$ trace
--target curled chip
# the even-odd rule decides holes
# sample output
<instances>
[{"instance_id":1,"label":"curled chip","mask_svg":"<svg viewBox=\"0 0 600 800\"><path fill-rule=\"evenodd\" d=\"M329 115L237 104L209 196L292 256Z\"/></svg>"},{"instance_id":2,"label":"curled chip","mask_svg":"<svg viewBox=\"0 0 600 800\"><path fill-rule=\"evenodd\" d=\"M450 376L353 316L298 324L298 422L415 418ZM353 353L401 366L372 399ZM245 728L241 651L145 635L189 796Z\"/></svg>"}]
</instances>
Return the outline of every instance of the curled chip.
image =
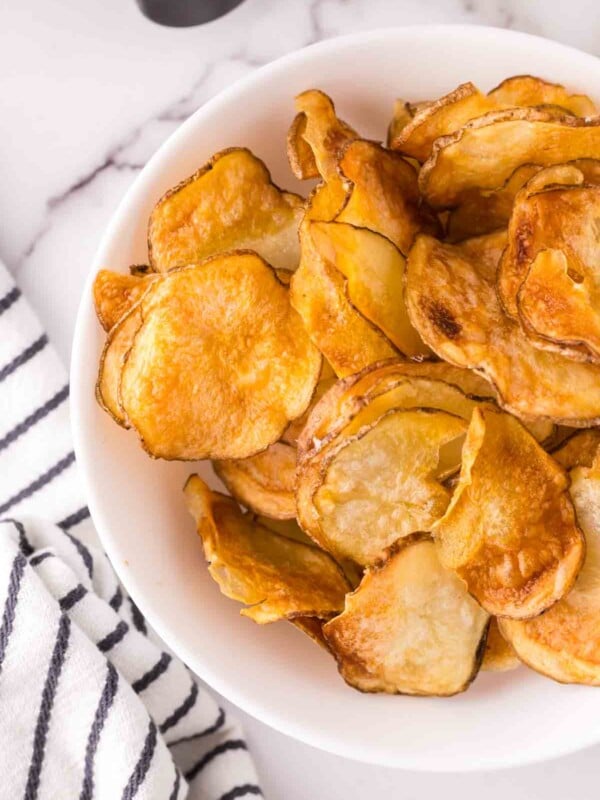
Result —
<instances>
[{"instance_id":1,"label":"curled chip","mask_svg":"<svg viewBox=\"0 0 600 800\"><path fill-rule=\"evenodd\" d=\"M385 336L360 313L353 306L348 297L346 279L336 266L321 255L313 239L311 228L314 223L306 220L300 228L301 252L300 266L293 276L290 287L290 302L301 318L312 340L339 376L351 374L372 363L398 355L397 351Z\"/></svg>"},{"instance_id":2,"label":"curled chip","mask_svg":"<svg viewBox=\"0 0 600 800\"><path fill-rule=\"evenodd\" d=\"M384 563L368 570L357 590L347 596L344 612L323 625L324 635L337 661L341 675L348 684L362 691L426 695L449 696L465 690L478 672L485 645L489 617L468 594L461 580L441 566L433 542L423 535L412 537L392 550Z\"/></svg>"},{"instance_id":3,"label":"curled chip","mask_svg":"<svg viewBox=\"0 0 600 800\"><path fill-rule=\"evenodd\" d=\"M591 120L562 115L551 109L516 108L487 114L471 121L455 132L436 140L431 155L423 166L419 176L420 189L426 201L435 208L450 208L458 205L470 189L493 189L503 184L518 167L524 164L553 165L584 158L600 159L600 121L597 117Z\"/></svg>"},{"instance_id":4,"label":"curled chip","mask_svg":"<svg viewBox=\"0 0 600 800\"><path fill-rule=\"evenodd\" d=\"M568 478L560 466L544 451L516 419L490 407L474 409L464 447L460 478L446 513L433 528L442 563L449 569L454 569L465 582L470 592L489 613L496 616L523 619L539 614L564 596L572 586L582 563L585 546L568 493Z\"/></svg>"},{"instance_id":5,"label":"curled chip","mask_svg":"<svg viewBox=\"0 0 600 800\"><path fill-rule=\"evenodd\" d=\"M440 451L449 446L454 456L460 458L460 444L467 427L466 420L446 412L414 409L410 410L390 410L361 428L353 435L341 435L331 445L300 465L297 480L297 513L301 527L320 545L339 559L350 559L361 565L371 564L381 558L385 549L399 539L417 531L429 530L432 524L444 514L450 499L450 493L440 482L448 470Z\"/></svg>"},{"instance_id":6,"label":"curled chip","mask_svg":"<svg viewBox=\"0 0 600 800\"><path fill-rule=\"evenodd\" d=\"M338 180L337 165L340 149L346 142L358 137L355 131L346 123L337 117L333 101L323 91L312 89L304 92L296 97L296 108L298 112L288 134L288 158L293 173L299 180L321 176L325 181Z\"/></svg>"},{"instance_id":7,"label":"curled chip","mask_svg":"<svg viewBox=\"0 0 600 800\"><path fill-rule=\"evenodd\" d=\"M552 451L551 455L563 468L569 471L576 467L591 467L600 443L600 429L590 429L574 433L561 443L558 449Z\"/></svg>"},{"instance_id":8,"label":"curled chip","mask_svg":"<svg viewBox=\"0 0 600 800\"><path fill-rule=\"evenodd\" d=\"M120 390L120 385L123 366L133 344L134 338L144 322L139 302L128 311L111 329L107 337L100 359L98 377L96 385L96 398L99 404L113 419L118 424L126 428L130 427L126 414L121 403Z\"/></svg>"},{"instance_id":9,"label":"curled chip","mask_svg":"<svg viewBox=\"0 0 600 800\"><path fill-rule=\"evenodd\" d=\"M398 249L387 239L369 230L338 222L311 222L309 226L309 233L315 250L324 261L335 266L347 281L347 296L352 305L383 334L399 351L408 356L422 356L430 353L409 320L404 301L404 284L405 260Z\"/></svg>"},{"instance_id":10,"label":"curled chip","mask_svg":"<svg viewBox=\"0 0 600 800\"><path fill-rule=\"evenodd\" d=\"M436 217L421 201L418 189L417 173L414 167L396 153L385 149L377 143L363 140L349 141L343 148L339 160L339 172L350 188L347 202L337 216L336 221L349 223L356 226L367 228L386 237L403 253L407 253L417 232L423 231L433 234L439 233L440 227Z\"/></svg>"},{"instance_id":11,"label":"curled chip","mask_svg":"<svg viewBox=\"0 0 600 800\"><path fill-rule=\"evenodd\" d=\"M486 646L481 667L482 671L504 672L517 668L521 663L513 648L506 640L501 633L496 618L491 618L487 637Z\"/></svg>"},{"instance_id":12,"label":"curled chip","mask_svg":"<svg viewBox=\"0 0 600 800\"><path fill-rule=\"evenodd\" d=\"M106 332L110 331L123 315L143 296L150 282L157 277L151 272L146 276L141 276L135 273L129 275L101 269L96 276L93 287L93 295L96 312L101 325Z\"/></svg>"},{"instance_id":13,"label":"curled chip","mask_svg":"<svg viewBox=\"0 0 600 800\"><path fill-rule=\"evenodd\" d=\"M563 86L550 83L531 76L516 76L506 80L485 96L470 82L462 84L453 91L434 102L426 105L414 114L411 120L402 126L391 143L391 147L423 162L430 156L434 141L440 137L453 133L469 121L490 112L508 108L548 105L561 107L563 113L570 112L582 116L588 116L596 113L592 101L584 95L570 95Z\"/></svg>"},{"instance_id":14,"label":"curled chip","mask_svg":"<svg viewBox=\"0 0 600 800\"><path fill-rule=\"evenodd\" d=\"M413 118L415 113L413 105L409 102L399 98L394 103L392 118L388 127L387 138L387 146L391 148L395 140L406 126Z\"/></svg>"},{"instance_id":15,"label":"curled chip","mask_svg":"<svg viewBox=\"0 0 600 800\"><path fill-rule=\"evenodd\" d=\"M296 514L295 491L296 448L281 442L276 442L262 452L248 458L213 462L215 471L235 498L241 503L256 513L279 519L294 519Z\"/></svg>"},{"instance_id":16,"label":"curled chip","mask_svg":"<svg viewBox=\"0 0 600 800\"><path fill-rule=\"evenodd\" d=\"M261 624L283 619L311 616L327 619L343 608L345 594L349 587L341 571L329 556L316 548L281 536L256 523L247 515L243 515L235 502L230 498L210 490L197 475L188 478L184 491L188 508L195 520L201 537L210 575L225 595L246 605L240 612Z\"/></svg>"},{"instance_id":17,"label":"curled chip","mask_svg":"<svg viewBox=\"0 0 600 800\"><path fill-rule=\"evenodd\" d=\"M299 316L289 305L288 291L271 268L254 253L238 252L213 257L200 264L173 270L151 286L140 302L143 319L123 368L121 380L121 403L132 426L137 430L147 451L153 456L170 459L217 459L244 458L256 454L279 439L290 421L301 415L309 405L320 374L321 356L309 340Z\"/></svg>"},{"instance_id":18,"label":"curled chip","mask_svg":"<svg viewBox=\"0 0 600 800\"><path fill-rule=\"evenodd\" d=\"M573 588L568 595L539 617L525 621L501 620L501 629L522 660L535 670L560 682L600 685L600 460L597 454L590 467L577 467L571 473L571 496L577 512L577 516L585 534L587 547L584 565Z\"/></svg>"},{"instance_id":19,"label":"curled chip","mask_svg":"<svg viewBox=\"0 0 600 800\"><path fill-rule=\"evenodd\" d=\"M304 201L297 195L282 191L272 182L270 174L263 162L245 148L232 148L218 153L194 174L166 193L154 208L149 221L148 243L150 262L157 271L165 272L175 267L197 263L207 257L225 251L247 248L255 251L275 267L294 270L299 260L297 229L304 210Z\"/></svg>"},{"instance_id":20,"label":"curled chip","mask_svg":"<svg viewBox=\"0 0 600 800\"><path fill-rule=\"evenodd\" d=\"M495 385L500 404L513 413L526 419L543 417L575 427L588 427L600 422L600 369L597 365L575 362L557 353L541 351L531 343L518 325L505 315L499 303L495 288L496 266L506 242L506 233L500 232L466 241L459 245L444 244L428 236L419 236L409 255L406 274L406 301L411 320L423 339L439 356L456 365L477 370Z\"/></svg>"}]
</instances>

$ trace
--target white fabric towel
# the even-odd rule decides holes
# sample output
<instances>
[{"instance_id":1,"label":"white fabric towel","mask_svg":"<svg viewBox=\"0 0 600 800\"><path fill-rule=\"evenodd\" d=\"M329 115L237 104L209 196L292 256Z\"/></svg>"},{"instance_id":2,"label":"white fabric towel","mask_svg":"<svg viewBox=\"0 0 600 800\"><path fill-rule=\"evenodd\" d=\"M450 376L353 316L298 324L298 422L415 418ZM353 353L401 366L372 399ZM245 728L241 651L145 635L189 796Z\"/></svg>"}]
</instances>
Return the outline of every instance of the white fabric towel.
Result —
<instances>
[{"instance_id":1,"label":"white fabric towel","mask_svg":"<svg viewBox=\"0 0 600 800\"><path fill-rule=\"evenodd\" d=\"M145 619L119 584L104 553L98 549L78 478L70 437L67 377L41 326L4 267L0 263L0 800L225 800L261 796L255 770L240 731L182 663L173 656L146 625Z\"/></svg>"}]
</instances>

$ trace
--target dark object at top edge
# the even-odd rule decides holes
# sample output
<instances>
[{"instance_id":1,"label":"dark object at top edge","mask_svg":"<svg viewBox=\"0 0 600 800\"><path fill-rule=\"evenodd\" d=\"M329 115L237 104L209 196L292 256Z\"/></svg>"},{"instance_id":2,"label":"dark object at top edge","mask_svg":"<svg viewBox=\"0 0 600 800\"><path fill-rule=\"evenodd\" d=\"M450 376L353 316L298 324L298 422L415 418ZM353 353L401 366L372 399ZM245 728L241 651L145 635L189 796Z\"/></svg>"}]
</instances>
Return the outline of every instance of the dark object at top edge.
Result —
<instances>
[{"instance_id":1,"label":"dark object at top edge","mask_svg":"<svg viewBox=\"0 0 600 800\"><path fill-rule=\"evenodd\" d=\"M224 15L239 5L244 0L136 0L139 7L146 17L158 24L173 27L187 27L207 23Z\"/></svg>"}]
</instances>

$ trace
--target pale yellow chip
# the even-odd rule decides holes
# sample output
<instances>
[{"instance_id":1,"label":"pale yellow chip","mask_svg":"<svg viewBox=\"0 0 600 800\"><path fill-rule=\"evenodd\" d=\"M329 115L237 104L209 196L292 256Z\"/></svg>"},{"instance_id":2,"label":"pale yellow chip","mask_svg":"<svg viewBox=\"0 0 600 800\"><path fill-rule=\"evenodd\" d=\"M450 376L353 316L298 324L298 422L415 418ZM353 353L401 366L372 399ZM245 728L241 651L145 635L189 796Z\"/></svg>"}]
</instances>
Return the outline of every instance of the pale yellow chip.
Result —
<instances>
[{"instance_id":1,"label":"pale yellow chip","mask_svg":"<svg viewBox=\"0 0 600 800\"><path fill-rule=\"evenodd\" d=\"M110 331L114 326L131 308L143 296L149 285L157 276L152 273L142 277L136 274L117 273L110 270L101 270L97 273L93 286L93 293L94 303L98 319L106 332Z\"/></svg>"},{"instance_id":2,"label":"pale yellow chip","mask_svg":"<svg viewBox=\"0 0 600 800\"><path fill-rule=\"evenodd\" d=\"M290 302L300 316L312 340L339 376L349 375L375 362L397 355L397 351L386 337L353 306L348 296L346 279L336 266L322 256L315 246L311 231L312 222L305 220L301 227L301 259L299 268L294 274L290 287Z\"/></svg>"},{"instance_id":3,"label":"pale yellow chip","mask_svg":"<svg viewBox=\"0 0 600 800\"><path fill-rule=\"evenodd\" d=\"M514 650L501 633L496 618L492 618L490 621L485 650L481 667L481 671L504 672L517 668L521 663Z\"/></svg>"},{"instance_id":4,"label":"pale yellow chip","mask_svg":"<svg viewBox=\"0 0 600 800\"><path fill-rule=\"evenodd\" d=\"M440 452L444 446L464 438L467 422L459 417L444 412L415 409L388 411L352 436L340 435L331 445L300 465L297 478L297 512L300 525L314 540L338 559L350 559L361 565L372 564L382 557L385 550L400 538L415 532L429 530L434 522L442 516L450 500L450 493L442 484L440 478L446 467L440 467Z\"/></svg>"},{"instance_id":5,"label":"pale yellow chip","mask_svg":"<svg viewBox=\"0 0 600 800\"><path fill-rule=\"evenodd\" d=\"M341 571L329 556L316 548L281 536L254 522L251 516L242 514L235 502L230 498L210 490L197 475L188 478L184 491L188 508L196 522L198 532L201 537L210 575L218 584L223 594L246 605L240 612L260 624L297 617L314 616L327 619L343 607L345 594L349 587Z\"/></svg>"},{"instance_id":6,"label":"pale yellow chip","mask_svg":"<svg viewBox=\"0 0 600 800\"><path fill-rule=\"evenodd\" d=\"M475 189L493 189L502 185L519 166L526 164L549 166L583 158L600 159L600 123L596 117L590 120L560 114L550 109L519 108L490 113L469 122L454 133L440 138L435 142L432 153L423 166L419 175L420 190L426 201L434 208L452 208L459 204L468 191Z\"/></svg>"},{"instance_id":7,"label":"pale yellow chip","mask_svg":"<svg viewBox=\"0 0 600 800\"><path fill-rule=\"evenodd\" d=\"M521 659L535 670L560 682L600 685L600 461L597 454L590 467L577 467L572 471L570 492L576 509L578 519L586 538L586 554L584 564L573 588L568 595L539 617L525 621L502 620L501 628Z\"/></svg>"},{"instance_id":8,"label":"pale yellow chip","mask_svg":"<svg viewBox=\"0 0 600 800\"><path fill-rule=\"evenodd\" d=\"M167 192L157 204L150 217L148 239L150 262L157 271L165 272L172 268L196 263L214 254L237 249L251 249L275 267L293 270L298 266L299 254L297 229L304 212L304 201L297 195L282 191L272 182L270 174L263 162L245 148L232 148L216 154L194 174Z\"/></svg>"},{"instance_id":9,"label":"pale yellow chip","mask_svg":"<svg viewBox=\"0 0 600 800\"><path fill-rule=\"evenodd\" d=\"M121 374L121 401L130 422L137 431L147 452L156 457L187 460L245 458L261 451L280 438L290 421L301 415L309 405L319 377L322 358L309 339L299 316L289 304L287 288L280 282L275 272L254 253L240 252L213 257L200 264L171 271L149 289L140 304L143 320Z\"/></svg>"},{"instance_id":10,"label":"pale yellow chip","mask_svg":"<svg viewBox=\"0 0 600 800\"><path fill-rule=\"evenodd\" d=\"M395 152L387 150L377 143L363 140L355 140L346 144L341 152L338 167L340 174L350 187L350 192L346 203L336 217L336 221L349 223L356 226L367 228L386 237L403 253L407 253L417 233L422 231L436 235L441 228L436 217L421 201L418 188L417 172L414 167Z\"/></svg>"},{"instance_id":11,"label":"pale yellow chip","mask_svg":"<svg viewBox=\"0 0 600 800\"><path fill-rule=\"evenodd\" d=\"M348 684L364 692L382 692L397 694L448 696L466 690L478 671L485 646L488 616L468 594L461 580L441 566L433 542L418 535L394 549L384 563L367 571L358 589L346 597L345 611L322 626L325 637L337 661L341 675Z\"/></svg>"},{"instance_id":12,"label":"pale yellow chip","mask_svg":"<svg viewBox=\"0 0 600 800\"><path fill-rule=\"evenodd\" d=\"M562 598L572 587L583 560L585 545L568 493L568 480L565 472L540 446L516 419L489 406L475 409L464 446L460 478L446 513L433 527L442 563L455 571L465 582L470 592L491 615L519 619L536 616Z\"/></svg>"},{"instance_id":13,"label":"pale yellow chip","mask_svg":"<svg viewBox=\"0 0 600 800\"><path fill-rule=\"evenodd\" d=\"M558 449L551 452L552 457L565 469L569 471L576 467L591 467L600 443L600 429L591 429L573 433L565 440L561 444Z\"/></svg>"},{"instance_id":14,"label":"pale yellow chip","mask_svg":"<svg viewBox=\"0 0 600 800\"><path fill-rule=\"evenodd\" d=\"M420 235L411 251L407 263L406 301L411 319L423 339L439 356L456 365L477 370L494 384L501 406L525 419L546 418L575 427L590 427L600 421L600 369L597 365L575 362L557 353L542 351L532 345L519 326L505 315L499 303L495 285L497 264L506 242L506 233L500 232L454 245L444 244L430 237Z\"/></svg>"},{"instance_id":15,"label":"pale yellow chip","mask_svg":"<svg viewBox=\"0 0 600 800\"><path fill-rule=\"evenodd\" d=\"M347 296L352 305L383 334L403 354L411 357L428 355L431 351L424 344L409 320L404 301L404 286L405 260L399 250L387 239L370 230L339 222L312 222L308 230L315 250L324 261L335 266L347 281Z\"/></svg>"},{"instance_id":16,"label":"pale yellow chip","mask_svg":"<svg viewBox=\"0 0 600 800\"><path fill-rule=\"evenodd\" d=\"M118 424L126 428L130 427L125 410L122 405L120 394L120 386L123 367L131 349L135 337L143 322L141 310L139 303L129 310L111 329L107 337L100 359L98 375L96 386L96 398L99 404L113 419Z\"/></svg>"},{"instance_id":17,"label":"pale yellow chip","mask_svg":"<svg viewBox=\"0 0 600 800\"><path fill-rule=\"evenodd\" d=\"M295 493L296 448L282 442L276 442L260 453L245 459L219 460L213 462L213 467L232 495L242 504L256 513L279 519L294 519L296 514Z\"/></svg>"}]
</instances>

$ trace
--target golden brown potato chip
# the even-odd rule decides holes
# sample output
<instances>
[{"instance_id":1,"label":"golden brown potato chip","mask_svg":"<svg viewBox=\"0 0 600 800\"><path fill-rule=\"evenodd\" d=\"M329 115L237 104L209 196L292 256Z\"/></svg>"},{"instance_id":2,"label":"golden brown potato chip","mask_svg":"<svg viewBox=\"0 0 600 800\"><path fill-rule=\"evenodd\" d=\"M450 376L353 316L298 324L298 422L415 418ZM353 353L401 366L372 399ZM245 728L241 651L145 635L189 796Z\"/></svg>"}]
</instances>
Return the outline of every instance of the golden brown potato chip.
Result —
<instances>
[{"instance_id":1,"label":"golden brown potato chip","mask_svg":"<svg viewBox=\"0 0 600 800\"><path fill-rule=\"evenodd\" d=\"M405 260L399 250L387 239L370 230L338 222L311 222L309 230L314 248L322 259L337 268L347 280L347 296L354 307L386 336L389 341L403 354L411 357L427 355L431 352L424 344L410 322L403 300Z\"/></svg>"},{"instance_id":2,"label":"golden brown potato chip","mask_svg":"<svg viewBox=\"0 0 600 800\"><path fill-rule=\"evenodd\" d=\"M519 326L505 315L499 303L495 288L496 266L506 241L506 233L499 232L467 241L459 245L443 244L431 237L419 236L407 260L406 303L413 323L426 343L441 357L458 366L474 369L484 375L495 385L500 404L513 413L524 418L543 417L575 427L589 427L600 421L600 369L597 365L574 362L556 353L541 351L531 344Z\"/></svg>"},{"instance_id":3,"label":"golden brown potato chip","mask_svg":"<svg viewBox=\"0 0 600 800\"><path fill-rule=\"evenodd\" d=\"M470 592L491 615L520 619L532 617L547 609L569 591L581 567L585 546L568 493L568 479L565 472L539 445L517 420L489 406L475 408L464 446L460 478L446 514L432 527L442 562L448 569L454 569L467 585Z\"/></svg>"},{"instance_id":4,"label":"golden brown potato chip","mask_svg":"<svg viewBox=\"0 0 600 800\"><path fill-rule=\"evenodd\" d=\"M333 221L347 202L351 190L349 185L340 179L327 182L321 182L313 189L306 202L306 209L304 220L328 221Z\"/></svg>"},{"instance_id":5,"label":"golden brown potato chip","mask_svg":"<svg viewBox=\"0 0 600 800\"><path fill-rule=\"evenodd\" d=\"M558 106L580 117L592 116L599 112L590 98L581 94L572 94L562 85L545 81L537 77L526 75L520 75L507 78L497 87L488 93L488 97L500 107L553 105Z\"/></svg>"},{"instance_id":6,"label":"golden brown potato chip","mask_svg":"<svg viewBox=\"0 0 600 800\"><path fill-rule=\"evenodd\" d=\"M155 275L151 273L146 277L141 277L135 274L128 275L107 270L100 270L96 276L93 287L93 298L98 319L105 331L109 332L118 321L142 296L148 287L150 281L156 279Z\"/></svg>"},{"instance_id":7,"label":"golden brown potato chip","mask_svg":"<svg viewBox=\"0 0 600 800\"><path fill-rule=\"evenodd\" d=\"M280 438L290 421L301 415L310 403L320 373L321 357L308 338L299 315L289 306L288 291L279 281L274 271L254 253L239 252L215 256L200 264L174 270L152 284L140 303L143 320L121 374L121 398L127 417L140 436L146 450L155 457L171 459L214 459L245 458L261 451Z\"/></svg>"},{"instance_id":8,"label":"golden brown potato chip","mask_svg":"<svg viewBox=\"0 0 600 800\"><path fill-rule=\"evenodd\" d=\"M399 136L401 132L413 118L415 113L413 105L405 100L397 98L394 103L392 118L388 127L387 138L387 146L391 148L395 139Z\"/></svg>"},{"instance_id":9,"label":"golden brown potato chip","mask_svg":"<svg viewBox=\"0 0 600 800\"><path fill-rule=\"evenodd\" d=\"M440 452L443 447L464 437L467 426L466 420L445 412L414 409L388 411L352 436L341 435L331 445L300 465L297 477L297 514L302 528L319 544L339 559L348 558L362 565L371 564L381 558L384 550L399 539L417 531L429 530L432 524L443 515L451 495L438 479L445 466L440 467Z\"/></svg>"},{"instance_id":10,"label":"golden brown potato chip","mask_svg":"<svg viewBox=\"0 0 600 800\"><path fill-rule=\"evenodd\" d=\"M99 404L113 419L118 424L126 428L130 427L126 414L121 403L120 390L120 385L123 366L131 348L136 335L143 322L139 303L130 309L111 329L107 337L100 359L98 377L96 385L96 398Z\"/></svg>"},{"instance_id":11,"label":"golden brown potato chip","mask_svg":"<svg viewBox=\"0 0 600 800\"><path fill-rule=\"evenodd\" d=\"M501 628L521 659L535 670L560 682L600 685L600 461L597 454L590 467L578 467L572 471L570 492L577 512L577 516L585 534L587 547L584 564L573 588L568 595L539 617L525 621L501 620Z\"/></svg>"},{"instance_id":12,"label":"golden brown potato chip","mask_svg":"<svg viewBox=\"0 0 600 800\"><path fill-rule=\"evenodd\" d=\"M298 439L302 432L313 409L326 392L333 386L337 379L335 375L324 378L323 373L315 390L313 397L309 406L303 415L292 421L282 436L282 441L294 447L297 446Z\"/></svg>"},{"instance_id":13,"label":"golden brown potato chip","mask_svg":"<svg viewBox=\"0 0 600 800\"><path fill-rule=\"evenodd\" d=\"M600 121L596 118L588 120L570 116L561 116L551 109L518 108L489 113L471 121L455 132L436 140L432 153L419 174L419 185L424 198L433 208L452 208L459 204L467 192L474 189L493 189L503 184L518 167L524 164L553 165L583 158L599 159L600 155Z\"/></svg>"},{"instance_id":14,"label":"golden brown potato chip","mask_svg":"<svg viewBox=\"0 0 600 800\"><path fill-rule=\"evenodd\" d=\"M347 123L337 117L333 101L322 90L310 89L296 96L296 108L298 112L288 135L288 156L293 174L300 179L316 177L320 174L325 181L336 180L339 153L343 144L358 137L356 133ZM308 155L306 144L311 149L312 159Z\"/></svg>"},{"instance_id":15,"label":"golden brown potato chip","mask_svg":"<svg viewBox=\"0 0 600 800\"><path fill-rule=\"evenodd\" d=\"M294 270L297 266L299 257L297 229L304 211L304 201L297 195L282 191L273 183L269 172L261 160L245 148L232 148L216 154L193 175L166 193L156 205L150 217L148 239L150 262L157 271L165 272L175 267L197 263L207 257L221 252L245 248L253 250L275 267Z\"/></svg>"},{"instance_id":16,"label":"golden brown potato chip","mask_svg":"<svg viewBox=\"0 0 600 800\"><path fill-rule=\"evenodd\" d=\"M246 605L240 612L260 624L297 617L314 616L327 619L343 608L344 596L349 587L341 571L329 556L318 549L281 536L257 524L247 515L242 514L235 502L230 498L210 490L196 474L187 480L184 491L188 508L197 525L198 532L201 537L210 575L218 584L223 594Z\"/></svg>"},{"instance_id":17,"label":"golden brown potato chip","mask_svg":"<svg viewBox=\"0 0 600 800\"><path fill-rule=\"evenodd\" d=\"M482 671L504 672L517 668L521 663L514 650L500 632L497 618L491 618L487 637L486 646L481 667Z\"/></svg>"},{"instance_id":18,"label":"golden brown potato chip","mask_svg":"<svg viewBox=\"0 0 600 800\"><path fill-rule=\"evenodd\" d=\"M257 513L278 519L292 519L296 516L295 493L296 448L281 442L276 442L260 453L245 459L219 460L212 462L215 471L235 498L246 507Z\"/></svg>"},{"instance_id":19,"label":"golden brown potato chip","mask_svg":"<svg viewBox=\"0 0 600 800\"><path fill-rule=\"evenodd\" d=\"M314 222L305 220L300 229L301 249L301 264L292 279L290 289L290 302L299 314L312 340L340 376L351 374L374 362L394 356L398 353L383 334L352 306L347 293L347 281L337 267L322 256L315 246L311 229Z\"/></svg>"},{"instance_id":20,"label":"golden brown potato chip","mask_svg":"<svg viewBox=\"0 0 600 800\"><path fill-rule=\"evenodd\" d=\"M367 571L358 589L347 596L344 612L323 625L324 635L337 661L341 675L348 684L362 691L426 695L449 696L465 690L478 672L485 645L489 617L468 594L461 580L441 566L433 543L426 537L416 535L393 549L384 563Z\"/></svg>"},{"instance_id":21,"label":"golden brown potato chip","mask_svg":"<svg viewBox=\"0 0 600 800\"><path fill-rule=\"evenodd\" d=\"M576 467L591 467L597 450L600 445L600 429L587 429L589 430L579 431L571 435L561 443L559 447L551 452L552 457L565 469L569 471Z\"/></svg>"},{"instance_id":22,"label":"golden brown potato chip","mask_svg":"<svg viewBox=\"0 0 600 800\"><path fill-rule=\"evenodd\" d=\"M387 150L377 143L363 140L355 140L347 143L342 150L338 169L351 188L347 201L335 220L366 228L387 237L402 253L407 254L417 232L423 231L436 235L440 229L436 216L422 204L418 189L417 171L397 153Z\"/></svg>"}]
</instances>

